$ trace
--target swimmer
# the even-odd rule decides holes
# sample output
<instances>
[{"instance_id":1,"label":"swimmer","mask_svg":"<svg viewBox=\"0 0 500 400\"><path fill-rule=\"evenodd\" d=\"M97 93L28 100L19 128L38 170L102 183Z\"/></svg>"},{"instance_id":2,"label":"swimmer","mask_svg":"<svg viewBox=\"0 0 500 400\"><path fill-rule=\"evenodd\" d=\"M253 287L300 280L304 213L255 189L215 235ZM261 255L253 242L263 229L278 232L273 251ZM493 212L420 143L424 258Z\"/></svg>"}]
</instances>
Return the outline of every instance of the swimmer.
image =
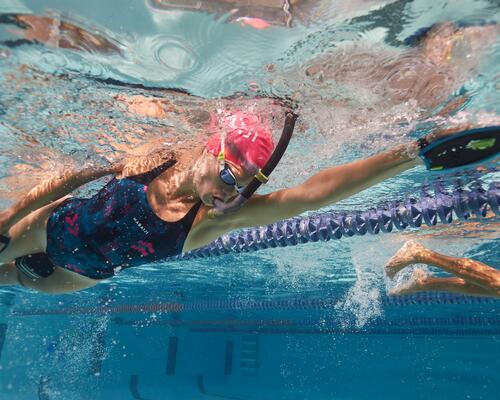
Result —
<instances>
[{"instance_id":1,"label":"swimmer","mask_svg":"<svg viewBox=\"0 0 500 400\"><path fill-rule=\"evenodd\" d=\"M393 278L399 271L412 264L423 263L437 267L456 276L452 277L435 277L426 273L423 269L416 269L407 283L393 289L389 294L394 295L411 294L426 291L454 292L474 296L500 297L500 271L485 264L468 258L456 258L440 254L424 247L424 246L412 240L405 243L401 249L393 256L385 266L385 270L388 277Z\"/></svg>"},{"instance_id":2,"label":"swimmer","mask_svg":"<svg viewBox=\"0 0 500 400\"><path fill-rule=\"evenodd\" d=\"M89 288L127 268L164 259L206 245L227 232L245 227L264 225L332 204L417 165L420 147L453 133L453 130L437 130L427 135L424 140L414 141L364 159L324 169L297 186L263 195L252 195L247 202L240 201L247 185L266 180L262 172L271 157L285 149L276 150L268 124L257 116L240 111L212 115L215 130L203 147L171 154L161 153L149 157L116 164L106 168L69 172L38 185L19 201L0 214L0 275L3 284L19 284L46 293L63 293ZM87 199L69 197L70 193L85 184L108 175L114 176L97 194ZM289 126L294 117L288 113L286 120ZM229 204L235 212L225 213Z\"/></svg>"}]
</instances>

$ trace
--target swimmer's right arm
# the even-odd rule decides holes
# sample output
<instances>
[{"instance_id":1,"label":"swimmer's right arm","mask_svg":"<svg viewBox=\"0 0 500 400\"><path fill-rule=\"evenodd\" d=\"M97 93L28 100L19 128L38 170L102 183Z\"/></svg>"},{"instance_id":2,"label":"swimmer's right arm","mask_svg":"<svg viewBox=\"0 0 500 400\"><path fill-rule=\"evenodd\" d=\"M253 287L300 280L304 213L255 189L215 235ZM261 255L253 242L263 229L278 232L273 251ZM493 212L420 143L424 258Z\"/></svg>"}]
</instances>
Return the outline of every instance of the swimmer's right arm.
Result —
<instances>
[{"instance_id":1,"label":"swimmer's right arm","mask_svg":"<svg viewBox=\"0 0 500 400\"><path fill-rule=\"evenodd\" d=\"M87 168L77 171L67 172L60 176L46 180L39 184L26 194L23 198L1 213L0 214L0 233L4 233L23 218L35 211L69 194L74 190L83 185L92 181L108 175L120 173L124 167L123 163L117 163L110 166L102 168Z\"/></svg>"}]
</instances>

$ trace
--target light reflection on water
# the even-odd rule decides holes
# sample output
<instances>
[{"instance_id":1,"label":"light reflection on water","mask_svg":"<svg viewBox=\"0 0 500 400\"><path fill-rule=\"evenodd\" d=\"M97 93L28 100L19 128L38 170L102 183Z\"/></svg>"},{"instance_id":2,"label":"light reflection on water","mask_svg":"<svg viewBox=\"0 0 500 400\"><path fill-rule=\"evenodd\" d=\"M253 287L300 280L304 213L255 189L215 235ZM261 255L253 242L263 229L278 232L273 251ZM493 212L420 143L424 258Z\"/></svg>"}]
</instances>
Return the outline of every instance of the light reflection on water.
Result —
<instances>
[{"instance_id":1,"label":"light reflection on water","mask_svg":"<svg viewBox=\"0 0 500 400\"><path fill-rule=\"evenodd\" d=\"M420 49L404 47L403 40L422 27L446 20L495 20L499 12L493 2L466 2L459 9L444 2L373 2L320 2L310 10L299 8L291 28L284 28L281 14L272 12L274 27L260 31L237 23L238 15L228 14L224 7L206 13L154 8L151 3L125 2L120 10L107 10L108 5L66 3L25 1L35 14L53 16L91 31L98 45L83 49L48 47L27 44L16 47L0 46L0 130L3 141L2 204L7 204L43 177L80 164L105 163L124 154L146 154L154 146L190 148L202 142L208 113L221 107L241 107L264 113L271 111L274 130L279 132L284 106L262 96L286 97L299 104L300 115L296 138L267 191L298 183L322 167L352 160L406 141L414 129L428 122L445 125L454 122L498 123L499 47L498 25L452 48L447 61L440 62ZM167 297L180 288L194 296L225 292L229 294L252 293L260 297L294 293L321 292L339 282L354 282L364 267L362 256L353 268L352 255L365 243L380 244L376 237L290 248L187 264L149 266L124 273L102 287L105 291L117 283L134 287L164 280L171 284ZM383 198L400 198L419 189L425 175L416 169L341 204L349 209L364 208ZM485 234L484 240L464 240L462 251L473 252L480 245L494 244L496 240ZM142 96L162 98L161 108L150 105L146 114L136 112L144 101ZM389 243L372 263L381 266L395 246ZM189 97L182 93L166 92L165 88L180 88L201 97ZM13 36L3 31L0 40L13 40ZM395 235L382 240L399 242L400 237ZM236 99L218 99L236 94ZM67 36L76 34L69 27Z\"/></svg>"}]
</instances>

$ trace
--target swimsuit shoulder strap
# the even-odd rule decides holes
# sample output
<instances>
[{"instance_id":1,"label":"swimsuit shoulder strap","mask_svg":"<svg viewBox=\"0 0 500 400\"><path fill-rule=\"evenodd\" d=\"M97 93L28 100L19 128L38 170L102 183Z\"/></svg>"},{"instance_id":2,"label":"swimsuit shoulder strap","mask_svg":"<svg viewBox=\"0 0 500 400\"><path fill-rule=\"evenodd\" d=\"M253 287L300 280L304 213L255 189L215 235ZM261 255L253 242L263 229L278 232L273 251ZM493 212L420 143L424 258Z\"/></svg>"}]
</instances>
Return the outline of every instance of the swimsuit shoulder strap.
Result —
<instances>
[{"instance_id":1,"label":"swimsuit shoulder strap","mask_svg":"<svg viewBox=\"0 0 500 400\"><path fill-rule=\"evenodd\" d=\"M171 167L176 164L176 160L172 158L172 159L166 161L161 164L147 172L132 176L126 178L141 184L147 185L153 181L157 177L165 171Z\"/></svg>"},{"instance_id":2,"label":"swimsuit shoulder strap","mask_svg":"<svg viewBox=\"0 0 500 400\"><path fill-rule=\"evenodd\" d=\"M182 223L183 228L185 233L186 233L186 236L190 230L198 212L200 207L201 207L202 203L203 202L199 201L195 204L191 208L186 214L179 222Z\"/></svg>"}]
</instances>

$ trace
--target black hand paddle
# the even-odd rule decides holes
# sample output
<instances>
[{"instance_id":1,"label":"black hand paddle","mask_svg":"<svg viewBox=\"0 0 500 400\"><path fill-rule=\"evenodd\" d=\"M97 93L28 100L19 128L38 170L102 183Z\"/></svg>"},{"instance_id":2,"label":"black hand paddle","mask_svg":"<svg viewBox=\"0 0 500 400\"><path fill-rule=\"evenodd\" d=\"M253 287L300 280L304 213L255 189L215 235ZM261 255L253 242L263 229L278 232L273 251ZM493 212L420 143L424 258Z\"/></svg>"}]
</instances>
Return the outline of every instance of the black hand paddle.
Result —
<instances>
[{"instance_id":1,"label":"black hand paddle","mask_svg":"<svg viewBox=\"0 0 500 400\"><path fill-rule=\"evenodd\" d=\"M423 160L427 169L435 171L454 168L489 159L497 156L500 150L500 126L490 126L463 131L455 134L435 141L426 146L420 151L419 155Z\"/></svg>"}]
</instances>

